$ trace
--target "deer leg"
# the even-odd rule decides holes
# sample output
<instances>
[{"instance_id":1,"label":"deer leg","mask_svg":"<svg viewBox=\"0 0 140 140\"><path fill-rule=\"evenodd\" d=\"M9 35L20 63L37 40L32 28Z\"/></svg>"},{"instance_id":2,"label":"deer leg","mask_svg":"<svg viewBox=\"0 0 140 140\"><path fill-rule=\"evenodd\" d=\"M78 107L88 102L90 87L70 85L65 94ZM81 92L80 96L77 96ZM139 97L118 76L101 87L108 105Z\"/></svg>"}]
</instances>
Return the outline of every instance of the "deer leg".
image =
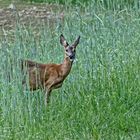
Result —
<instances>
[{"instance_id":1,"label":"deer leg","mask_svg":"<svg viewBox=\"0 0 140 140\"><path fill-rule=\"evenodd\" d=\"M61 79L58 78L58 79L57 79L54 81L49 86L47 86L47 88L46 88L46 93L45 93L45 105L47 105L49 102L50 95L54 85L55 86L57 83L61 82ZM47 85L47 84L46 85Z\"/></svg>"},{"instance_id":2,"label":"deer leg","mask_svg":"<svg viewBox=\"0 0 140 140\"><path fill-rule=\"evenodd\" d=\"M45 104L46 106L49 102L50 96L52 90L51 89L47 89L45 95Z\"/></svg>"}]
</instances>

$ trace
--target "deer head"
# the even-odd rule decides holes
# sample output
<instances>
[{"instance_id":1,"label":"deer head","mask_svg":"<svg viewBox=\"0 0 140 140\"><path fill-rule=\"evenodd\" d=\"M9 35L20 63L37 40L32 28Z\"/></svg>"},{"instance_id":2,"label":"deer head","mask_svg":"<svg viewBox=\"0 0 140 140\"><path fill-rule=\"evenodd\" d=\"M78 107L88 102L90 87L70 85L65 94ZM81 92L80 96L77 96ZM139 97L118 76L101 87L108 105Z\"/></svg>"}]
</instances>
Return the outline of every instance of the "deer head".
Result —
<instances>
[{"instance_id":1,"label":"deer head","mask_svg":"<svg viewBox=\"0 0 140 140\"><path fill-rule=\"evenodd\" d=\"M76 52L76 46L79 44L80 36L78 37L72 45L69 45L67 41L65 39L63 35L61 33L60 38L60 42L62 46L63 44L65 51L66 58L67 57L69 57L70 61L74 61Z\"/></svg>"}]
</instances>

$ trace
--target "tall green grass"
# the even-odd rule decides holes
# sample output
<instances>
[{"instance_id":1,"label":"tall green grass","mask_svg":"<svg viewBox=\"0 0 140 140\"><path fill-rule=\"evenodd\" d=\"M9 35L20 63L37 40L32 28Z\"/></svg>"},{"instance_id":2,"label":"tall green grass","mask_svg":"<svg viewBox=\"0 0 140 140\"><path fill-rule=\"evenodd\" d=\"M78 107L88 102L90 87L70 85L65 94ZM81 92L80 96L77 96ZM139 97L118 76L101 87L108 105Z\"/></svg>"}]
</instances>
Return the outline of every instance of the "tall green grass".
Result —
<instances>
[{"instance_id":1,"label":"tall green grass","mask_svg":"<svg viewBox=\"0 0 140 140\"><path fill-rule=\"evenodd\" d=\"M24 0L24 1L28 2L26 1L33 3L31 2L40 3L56 3L63 4L68 6L69 5L76 5L74 4L80 5L82 6L86 4L87 5L95 4L96 6L100 5L102 7L106 9L122 9L130 7L129 8L139 9L140 5L139 0Z\"/></svg>"},{"instance_id":2,"label":"tall green grass","mask_svg":"<svg viewBox=\"0 0 140 140\"><path fill-rule=\"evenodd\" d=\"M130 10L114 11L102 9L90 5L81 11L78 7L67 10L67 12L63 25L58 21L53 29L46 25L44 25L38 28L37 35L34 31L32 26L25 27L18 23L14 33L14 41L8 39L7 37L1 38L0 47L0 60L1 58L0 68L0 139L6 140L11 139L20 139L29 140L34 139L55 140L62 139L74 140L72 139L85 140L98 139L113 140L117 139L136 140L140 139L140 101L140 51L139 47L140 41L140 23L139 16L136 11ZM19 59L29 59L44 63L54 62L55 63L61 63L63 59L63 48L59 43L59 36L62 32L65 36L70 43L80 34L81 38L80 44L77 48L77 59L73 65L72 71L64 83L62 88L52 92L51 101L47 108L44 105L44 96L43 92L39 90L32 93L28 90L22 91L20 70L18 62ZM12 78L9 83L9 73Z\"/></svg>"}]
</instances>

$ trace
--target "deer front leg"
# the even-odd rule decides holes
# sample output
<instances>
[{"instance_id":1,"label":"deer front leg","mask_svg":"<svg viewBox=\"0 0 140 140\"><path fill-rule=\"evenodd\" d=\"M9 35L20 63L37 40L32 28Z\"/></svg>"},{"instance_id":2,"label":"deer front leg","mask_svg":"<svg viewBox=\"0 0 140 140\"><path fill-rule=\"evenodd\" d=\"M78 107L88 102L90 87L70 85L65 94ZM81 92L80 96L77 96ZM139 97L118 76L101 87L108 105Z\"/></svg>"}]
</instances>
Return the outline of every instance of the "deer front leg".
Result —
<instances>
[{"instance_id":1,"label":"deer front leg","mask_svg":"<svg viewBox=\"0 0 140 140\"><path fill-rule=\"evenodd\" d=\"M45 104L46 106L49 102L50 96L52 90L49 88L47 90L46 88L45 95Z\"/></svg>"},{"instance_id":2,"label":"deer front leg","mask_svg":"<svg viewBox=\"0 0 140 140\"><path fill-rule=\"evenodd\" d=\"M62 82L61 78L59 78L54 81L49 85L48 84L48 83L45 84L49 86L46 87L46 91L44 92L46 92L45 95L45 104L46 106L49 102L49 100L52 89L55 89L61 87L62 83Z\"/></svg>"}]
</instances>

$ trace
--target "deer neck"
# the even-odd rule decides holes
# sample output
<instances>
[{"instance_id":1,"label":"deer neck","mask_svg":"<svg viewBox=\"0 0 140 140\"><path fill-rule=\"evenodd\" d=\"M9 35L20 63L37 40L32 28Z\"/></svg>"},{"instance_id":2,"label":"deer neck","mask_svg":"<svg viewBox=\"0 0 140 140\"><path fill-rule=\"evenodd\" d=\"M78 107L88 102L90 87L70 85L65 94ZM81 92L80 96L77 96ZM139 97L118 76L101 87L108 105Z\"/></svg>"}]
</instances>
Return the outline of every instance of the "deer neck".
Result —
<instances>
[{"instance_id":1,"label":"deer neck","mask_svg":"<svg viewBox=\"0 0 140 140\"><path fill-rule=\"evenodd\" d=\"M73 61L71 61L69 57L65 56L63 63L61 65L63 76L65 77L69 74L72 67Z\"/></svg>"}]
</instances>

